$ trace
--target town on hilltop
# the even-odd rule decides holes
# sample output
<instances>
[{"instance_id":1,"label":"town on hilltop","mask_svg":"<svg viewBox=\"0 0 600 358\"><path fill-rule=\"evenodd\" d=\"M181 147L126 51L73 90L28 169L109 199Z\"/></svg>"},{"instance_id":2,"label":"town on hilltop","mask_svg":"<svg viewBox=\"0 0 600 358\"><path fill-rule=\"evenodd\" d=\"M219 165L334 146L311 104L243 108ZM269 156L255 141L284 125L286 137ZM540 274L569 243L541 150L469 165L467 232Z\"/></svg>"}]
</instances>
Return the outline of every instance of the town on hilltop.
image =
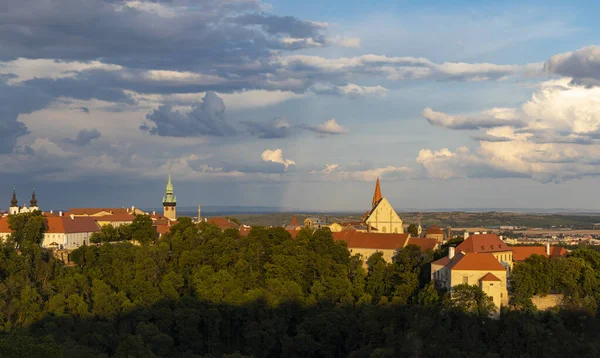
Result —
<instances>
[{"instance_id":1,"label":"town on hilltop","mask_svg":"<svg viewBox=\"0 0 600 358\"><path fill-rule=\"evenodd\" d=\"M344 242L350 254L361 258L364 269L369 270L369 259L375 255L392 264L399 250L412 247L423 255L428 254L437 259L430 263L430 281L436 289L452 292L455 287L462 285L475 285L490 298L497 310L508 306L511 293L511 273L522 262L535 255L549 258L565 256L568 251L565 247L553 245L549 242L539 245L525 245L490 232L456 231L449 227L445 230L434 225L423 230L420 220L417 224L406 225L383 194L379 178L377 178L370 208L365 212L360 221L338 222L319 217L308 217L300 223L295 215L284 229L293 240L302 233L324 230L329 231L334 242ZM0 239L7 241L13 232L9 219L14 215L40 213L43 217L45 228L40 246L53 252L54 256L68 264L72 264L71 252L83 246L126 241L138 245L143 243L130 233L131 226L141 227L146 225L148 240L159 240L178 224L177 203L170 172L162 201L163 213L145 212L134 206L126 208L72 208L68 211L41 210L33 189L29 205L19 205L16 190L13 190L9 211L0 218ZM248 237L252 232L252 227L241 223L234 218L226 217L202 218L199 205L195 225L208 225L240 237ZM539 301L540 308L558 304L558 299L550 305L547 299Z\"/></svg>"}]
</instances>

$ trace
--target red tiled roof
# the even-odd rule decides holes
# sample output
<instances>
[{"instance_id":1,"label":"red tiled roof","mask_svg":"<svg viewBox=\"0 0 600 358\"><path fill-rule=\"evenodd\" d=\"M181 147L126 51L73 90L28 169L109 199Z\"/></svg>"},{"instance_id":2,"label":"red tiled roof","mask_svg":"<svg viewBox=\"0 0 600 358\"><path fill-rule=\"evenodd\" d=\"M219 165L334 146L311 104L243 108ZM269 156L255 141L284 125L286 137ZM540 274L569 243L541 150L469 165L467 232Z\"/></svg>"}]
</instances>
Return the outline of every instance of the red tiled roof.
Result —
<instances>
[{"instance_id":1,"label":"red tiled roof","mask_svg":"<svg viewBox=\"0 0 600 358\"><path fill-rule=\"evenodd\" d=\"M456 248L457 251L470 252L476 253L483 252L493 252L510 251L512 247L510 247L500 239L497 235L493 234L478 234L470 236L459 245Z\"/></svg>"},{"instance_id":2,"label":"red tiled roof","mask_svg":"<svg viewBox=\"0 0 600 358\"><path fill-rule=\"evenodd\" d=\"M551 246L550 251L550 256L553 257L565 256L567 254L567 250L563 247L559 246Z\"/></svg>"},{"instance_id":3,"label":"red tiled roof","mask_svg":"<svg viewBox=\"0 0 600 358\"><path fill-rule=\"evenodd\" d=\"M12 233L12 231L9 226L9 224L8 217L0 217L0 233Z\"/></svg>"},{"instance_id":4,"label":"red tiled roof","mask_svg":"<svg viewBox=\"0 0 600 358\"><path fill-rule=\"evenodd\" d=\"M227 219L223 217L215 217L213 218L208 219L208 223L211 223L216 225L223 230L227 229L228 228L235 228L238 226L231 222Z\"/></svg>"},{"instance_id":5,"label":"red tiled roof","mask_svg":"<svg viewBox=\"0 0 600 358\"><path fill-rule=\"evenodd\" d=\"M298 226L298 223L296 215L293 215L291 222L291 224L289 225L294 226Z\"/></svg>"},{"instance_id":6,"label":"red tiled roof","mask_svg":"<svg viewBox=\"0 0 600 358\"><path fill-rule=\"evenodd\" d=\"M46 221L46 233L65 233L65 228L63 222L64 216L62 217L47 217L45 221Z\"/></svg>"},{"instance_id":7,"label":"red tiled roof","mask_svg":"<svg viewBox=\"0 0 600 358\"><path fill-rule=\"evenodd\" d=\"M347 230L349 231L344 231L332 233L333 239L336 241L345 241L349 248L385 249L390 249L394 250L405 247L410 234L391 234L369 233Z\"/></svg>"},{"instance_id":8,"label":"red tiled roof","mask_svg":"<svg viewBox=\"0 0 600 358\"><path fill-rule=\"evenodd\" d=\"M301 230L296 230L286 229L287 232L289 232L292 238L295 239L297 235L300 231Z\"/></svg>"},{"instance_id":9,"label":"red tiled roof","mask_svg":"<svg viewBox=\"0 0 600 358\"><path fill-rule=\"evenodd\" d=\"M435 226L432 226L426 230L426 235L430 234L439 235L443 235L443 231L438 227L434 225Z\"/></svg>"},{"instance_id":10,"label":"red tiled roof","mask_svg":"<svg viewBox=\"0 0 600 358\"><path fill-rule=\"evenodd\" d=\"M68 216L66 216L61 217L64 231L66 233L78 233L99 232L100 228L96 222L95 218L89 217L76 217L72 218Z\"/></svg>"},{"instance_id":11,"label":"red tiled roof","mask_svg":"<svg viewBox=\"0 0 600 358\"><path fill-rule=\"evenodd\" d=\"M444 257L438 260L431 262L431 264L439 265L444 266L445 266L450 262L450 258L449 260L448 256L444 256Z\"/></svg>"},{"instance_id":12,"label":"red tiled roof","mask_svg":"<svg viewBox=\"0 0 600 358\"><path fill-rule=\"evenodd\" d=\"M248 236L251 230L251 227L245 226L244 225L239 227L240 236L246 237L247 236Z\"/></svg>"},{"instance_id":13,"label":"red tiled roof","mask_svg":"<svg viewBox=\"0 0 600 358\"><path fill-rule=\"evenodd\" d=\"M447 266L448 269L455 270L466 270L489 271L505 271L504 266L496 259L492 253L459 253L452 258Z\"/></svg>"},{"instance_id":14,"label":"red tiled roof","mask_svg":"<svg viewBox=\"0 0 600 358\"><path fill-rule=\"evenodd\" d=\"M522 261L535 254L547 257L546 250L546 246L513 246L511 248L513 252L513 261ZM567 251L564 247L556 246L550 246L550 257L555 257L562 256L566 255Z\"/></svg>"},{"instance_id":15,"label":"red tiled roof","mask_svg":"<svg viewBox=\"0 0 600 358\"><path fill-rule=\"evenodd\" d=\"M70 214L79 215L93 215L105 211L103 212L108 212L112 214L128 213L130 209L128 208L71 208L69 212Z\"/></svg>"},{"instance_id":16,"label":"red tiled roof","mask_svg":"<svg viewBox=\"0 0 600 358\"><path fill-rule=\"evenodd\" d=\"M169 232L170 232L170 226L165 224L158 224L160 225L155 225L154 227L159 235L161 235L161 236Z\"/></svg>"},{"instance_id":17,"label":"red tiled roof","mask_svg":"<svg viewBox=\"0 0 600 358\"><path fill-rule=\"evenodd\" d=\"M492 274L493 273L488 272L487 274L480 279L480 281L502 281L499 278Z\"/></svg>"},{"instance_id":18,"label":"red tiled roof","mask_svg":"<svg viewBox=\"0 0 600 358\"><path fill-rule=\"evenodd\" d=\"M420 247L422 252L429 250L434 250L436 249L438 245L438 241L436 239L420 238L409 238L407 245L416 245Z\"/></svg>"}]
</instances>

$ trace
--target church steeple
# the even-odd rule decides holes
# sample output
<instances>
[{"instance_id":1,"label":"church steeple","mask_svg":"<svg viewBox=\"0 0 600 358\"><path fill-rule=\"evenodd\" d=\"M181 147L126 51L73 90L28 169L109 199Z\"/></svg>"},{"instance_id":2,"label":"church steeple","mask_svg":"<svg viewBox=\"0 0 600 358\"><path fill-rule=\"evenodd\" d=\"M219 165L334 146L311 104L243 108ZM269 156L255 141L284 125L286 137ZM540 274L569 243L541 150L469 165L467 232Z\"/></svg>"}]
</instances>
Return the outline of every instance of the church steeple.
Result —
<instances>
[{"instance_id":1,"label":"church steeple","mask_svg":"<svg viewBox=\"0 0 600 358\"><path fill-rule=\"evenodd\" d=\"M30 207L33 208L37 208L38 206L38 204L35 193L35 187L33 187L32 196L30 202Z\"/></svg>"},{"instance_id":2,"label":"church steeple","mask_svg":"<svg viewBox=\"0 0 600 358\"><path fill-rule=\"evenodd\" d=\"M18 201L16 195L16 189L17 188L13 187L13 191L11 203L11 207L18 207Z\"/></svg>"},{"instance_id":3,"label":"church steeple","mask_svg":"<svg viewBox=\"0 0 600 358\"><path fill-rule=\"evenodd\" d=\"M372 204L372 206L376 206L375 205L382 197L380 186L380 182L379 177L377 177L375 190L374 193Z\"/></svg>"}]
</instances>

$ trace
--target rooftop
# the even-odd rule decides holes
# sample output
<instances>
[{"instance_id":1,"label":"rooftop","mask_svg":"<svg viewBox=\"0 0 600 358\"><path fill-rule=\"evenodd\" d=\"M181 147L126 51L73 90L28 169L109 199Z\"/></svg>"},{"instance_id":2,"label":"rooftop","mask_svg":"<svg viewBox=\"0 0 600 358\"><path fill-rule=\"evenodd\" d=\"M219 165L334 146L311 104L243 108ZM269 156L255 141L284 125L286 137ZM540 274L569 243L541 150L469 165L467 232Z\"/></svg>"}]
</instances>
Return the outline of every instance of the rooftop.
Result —
<instances>
[{"instance_id":1,"label":"rooftop","mask_svg":"<svg viewBox=\"0 0 600 358\"><path fill-rule=\"evenodd\" d=\"M368 233L349 230L345 231L331 233L335 241L345 241L349 248L380 249L387 249L396 250L405 247L409 238L409 234L394 234Z\"/></svg>"},{"instance_id":2,"label":"rooftop","mask_svg":"<svg viewBox=\"0 0 600 358\"><path fill-rule=\"evenodd\" d=\"M456 248L457 251L469 252L472 253L491 252L495 252L510 251L512 247L510 247L505 243L495 234L476 234L470 236L459 245Z\"/></svg>"},{"instance_id":3,"label":"rooftop","mask_svg":"<svg viewBox=\"0 0 600 358\"><path fill-rule=\"evenodd\" d=\"M461 252L453 257L446 267L451 270L465 270L488 271L505 271L504 267L496 258L492 253L463 253Z\"/></svg>"}]
</instances>

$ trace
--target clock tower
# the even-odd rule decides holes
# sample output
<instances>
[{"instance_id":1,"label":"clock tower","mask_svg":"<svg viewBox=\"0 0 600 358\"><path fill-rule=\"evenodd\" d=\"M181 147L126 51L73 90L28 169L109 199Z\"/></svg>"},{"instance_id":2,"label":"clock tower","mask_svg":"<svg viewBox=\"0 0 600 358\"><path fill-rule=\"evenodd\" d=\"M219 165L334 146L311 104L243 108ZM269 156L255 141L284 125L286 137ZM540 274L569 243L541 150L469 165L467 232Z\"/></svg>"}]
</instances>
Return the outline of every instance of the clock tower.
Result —
<instances>
[{"instance_id":1,"label":"clock tower","mask_svg":"<svg viewBox=\"0 0 600 358\"><path fill-rule=\"evenodd\" d=\"M176 220L177 216L176 215L176 196L173 195L173 187L171 179L170 172L169 172L167 185L166 186L166 192L163 198L163 202L164 216L171 220Z\"/></svg>"}]
</instances>

